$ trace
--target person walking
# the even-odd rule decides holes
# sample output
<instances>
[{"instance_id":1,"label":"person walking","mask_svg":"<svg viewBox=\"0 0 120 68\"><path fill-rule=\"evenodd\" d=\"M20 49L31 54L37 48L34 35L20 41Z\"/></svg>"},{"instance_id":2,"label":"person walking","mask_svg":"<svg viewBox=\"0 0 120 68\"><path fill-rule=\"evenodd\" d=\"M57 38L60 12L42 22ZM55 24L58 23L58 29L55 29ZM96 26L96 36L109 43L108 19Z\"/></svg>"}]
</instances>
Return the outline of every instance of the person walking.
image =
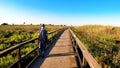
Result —
<instances>
[{"instance_id":1,"label":"person walking","mask_svg":"<svg viewBox=\"0 0 120 68\"><path fill-rule=\"evenodd\" d=\"M40 51L42 55L42 57L46 56L44 55L46 46L47 40L47 35L48 37L47 33L47 29L46 31L45 26L46 25L42 24L41 29L39 33L39 45Z\"/></svg>"}]
</instances>

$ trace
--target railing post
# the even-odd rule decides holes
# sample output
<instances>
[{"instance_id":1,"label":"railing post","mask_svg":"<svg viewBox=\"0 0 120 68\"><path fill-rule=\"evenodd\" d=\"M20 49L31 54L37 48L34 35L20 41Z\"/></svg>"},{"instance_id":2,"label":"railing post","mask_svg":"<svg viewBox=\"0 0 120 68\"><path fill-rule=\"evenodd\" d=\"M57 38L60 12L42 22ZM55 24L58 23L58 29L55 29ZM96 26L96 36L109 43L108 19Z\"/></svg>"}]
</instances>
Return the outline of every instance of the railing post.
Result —
<instances>
[{"instance_id":1,"label":"railing post","mask_svg":"<svg viewBox=\"0 0 120 68\"><path fill-rule=\"evenodd\" d=\"M53 40L53 32L52 34L52 42Z\"/></svg>"},{"instance_id":2,"label":"railing post","mask_svg":"<svg viewBox=\"0 0 120 68\"><path fill-rule=\"evenodd\" d=\"M18 64L18 68L21 68L21 59L20 48L18 48L17 51L17 56L18 62L20 59L20 62Z\"/></svg>"},{"instance_id":3,"label":"railing post","mask_svg":"<svg viewBox=\"0 0 120 68\"><path fill-rule=\"evenodd\" d=\"M87 63L84 57L83 58L82 64L84 68L85 67L87 66Z\"/></svg>"},{"instance_id":4,"label":"railing post","mask_svg":"<svg viewBox=\"0 0 120 68\"><path fill-rule=\"evenodd\" d=\"M52 36L51 41L52 44L53 40L53 33L50 35Z\"/></svg>"}]
</instances>

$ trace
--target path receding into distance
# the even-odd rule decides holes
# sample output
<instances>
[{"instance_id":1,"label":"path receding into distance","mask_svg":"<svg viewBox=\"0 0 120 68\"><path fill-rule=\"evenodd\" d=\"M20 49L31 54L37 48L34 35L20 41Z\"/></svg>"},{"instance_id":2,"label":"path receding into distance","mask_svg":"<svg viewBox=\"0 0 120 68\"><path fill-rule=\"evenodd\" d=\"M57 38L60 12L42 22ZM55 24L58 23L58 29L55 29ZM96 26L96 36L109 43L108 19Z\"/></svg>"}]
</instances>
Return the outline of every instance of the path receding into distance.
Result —
<instances>
[{"instance_id":1,"label":"path receding into distance","mask_svg":"<svg viewBox=\"0 0 120 68\"><path fill-rule=\"evenodd\" d=\"M45 58L38 58L35 63L31 65L31 68L76 68L77 67L76 63L73 49L72 44L70 37L69 29L65 30L61 36L59 38L53 47L50 51L48 55L47 53Z\"/></svg>"}]
</instances>

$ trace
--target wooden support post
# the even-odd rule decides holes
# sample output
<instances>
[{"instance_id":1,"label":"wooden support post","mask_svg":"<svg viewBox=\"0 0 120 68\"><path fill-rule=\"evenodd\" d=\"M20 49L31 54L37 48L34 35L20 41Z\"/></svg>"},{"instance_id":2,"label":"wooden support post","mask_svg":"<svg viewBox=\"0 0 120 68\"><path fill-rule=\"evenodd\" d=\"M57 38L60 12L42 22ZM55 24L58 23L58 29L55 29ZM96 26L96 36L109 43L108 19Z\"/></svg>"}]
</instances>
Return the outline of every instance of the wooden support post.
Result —
<instances>
[{"instance_id":1,"label":"wooden support post","mask_svg":"<svg viewBox=\"0 0 120 68\"><path fill-rule=\"evenodd\" d=\"M83 64L82 62L83 67L86 67L87 65L87 63L84 57L83 58Z\"/></svg>"},{"instance_id":2,"label":"wooden support post","mask_svg":"<svg viewBox=\"0 0 120 68\"><path fill-rule=\"evenodd\" d=\"M51 36L50 41L50 45L52 42L52 34L50 34Z\"/></svg>"},{"instance_id":3,"label":"wooden support post","mask_svg":"<svg viewBox=\"0 0 120 68\"><path fill-rule=\"evenodd\" d=\"M20 62L18 64L18 68L21 68L21 59L20 48L17 49L17 54L18 62L20 59Z\"/></svg>"},{"instance_id":4,"label":"wooden support post","mask_svg":"<svg viewBox=\"0 0 120 68\"><path fill-rule=\"evenodd\" d=\"M51 44L53 41L53 32L52 35Z\"/></svg>"},{"instance_id":5,"label":"wooden support post","mask_svg":"<svg viewBox=\"0 0 120 68\"><path fill-rule=\"evenodd\" d=\"M57 30L55 33L54 39L56 39Z\"/></svg>"}]
</instances>

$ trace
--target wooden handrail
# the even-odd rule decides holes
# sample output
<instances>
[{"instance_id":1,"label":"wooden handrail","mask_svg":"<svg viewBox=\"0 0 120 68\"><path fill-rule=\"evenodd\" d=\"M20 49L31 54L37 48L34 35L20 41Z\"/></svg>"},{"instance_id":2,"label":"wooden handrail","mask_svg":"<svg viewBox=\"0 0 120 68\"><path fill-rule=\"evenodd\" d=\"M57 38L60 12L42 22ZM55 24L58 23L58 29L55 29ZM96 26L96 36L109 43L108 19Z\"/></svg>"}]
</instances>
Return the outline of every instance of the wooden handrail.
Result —
<instances>
[{"instance_id":1,"label":"wooden handrail","mask_svg":"<svg viewBox=\"0 0 120 68\"><path fill-rule=\"evenodd\" d=\"M98 63L89 52L86 48L76 36L70 28L70 32L73 38L76 42L77 47L79 47L82 53L83 57L84 58L80 61L84 60L86 60L86 61L89 65L91 68L101 68L101 65L99 64ZM83 62L84 62L85 61L83 61ZM82 65L83 65L83 64L82 63Z\"/></svg>"},{"instance_id":2,"label":"wooden handrail","mask_svg":"<svg viewBox=\"0 0 120 68\"><path fill-rule=\"evenodd\" d=\"M15 50L21 47L22 46L23 46L33 41L38 39L39 38L35 38L24 42L11 47L0 52L0 57L4 56L5 55L6 55L14 50Z\"/></svg>"},{"instance_id":3,"label":"wooden handrail","mask_svg":"<svg viewBox=\"0 0 120 68\"><path fill-rule=\"evenodd\" d=\"M18 60L18 61L11 65L10 64L10 68L12 68L12 66L13 66L18 63L22 60L25 60L23 59L25 58L33 52L37 50L39 48L37 47L35 48L24 56L25 57L21 58L21 60Z\"/></svg>"}]
</instances>

